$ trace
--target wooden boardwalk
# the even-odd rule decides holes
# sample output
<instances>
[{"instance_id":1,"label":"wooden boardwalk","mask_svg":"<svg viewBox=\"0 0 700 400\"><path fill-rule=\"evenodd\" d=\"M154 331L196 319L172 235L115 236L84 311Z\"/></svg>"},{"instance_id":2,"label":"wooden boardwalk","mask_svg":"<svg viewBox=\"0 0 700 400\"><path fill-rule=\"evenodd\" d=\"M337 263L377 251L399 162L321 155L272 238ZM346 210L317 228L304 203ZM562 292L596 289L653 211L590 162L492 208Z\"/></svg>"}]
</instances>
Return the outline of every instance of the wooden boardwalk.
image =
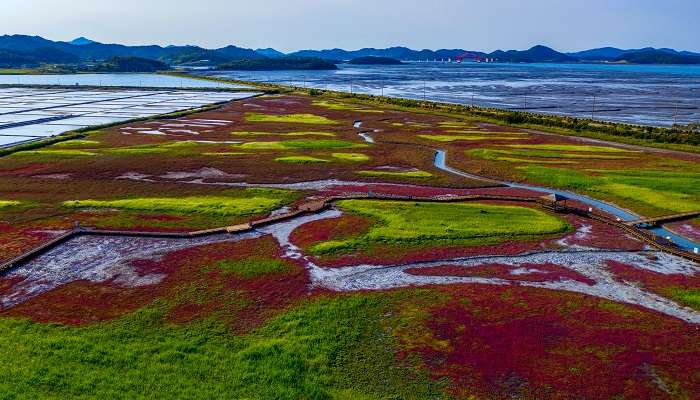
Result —
<instances>
[{"instance_id":1,"label":"wooden boardwalk","mask_svg":"<svg viewBox=\"0 0 700 400\"><path fill-rule=\"evenodd\" d=\"M695 212L682 213L664 216L648 218L632 221L625 222L626 225L633 226L641 226L639 225L653 226L660 225L666 223L680 221L693 218L700 216L700 211L693 211Z\"/></svg>"},{"instance_id":2,"label":"wooden boardwalk","mask_svg":"<svg viewBox=\"0 0 700 400\"><path fill-rule=\"evenodd\" d=\"M189 232L160 232L101 230L78 227L63 234L11 260L0 265L0 274L28 261L74 237L85 235L116 236L129 237L150 237L182 239L222 234L235 234L252 231L260 227L284 221L308 214L316 214L332 206L335 202L344 200L361 199L404 201L422 201L448 203L453 203L473 201L502 201L538 204L544 208L555 212L573 214L580 217L595 220L616 227L655 248L659 250L689 260L700 263L700 255L683 250L667 240L628 222L621 222L604 215L597 214L584 210L559 204L540 197L522 197L502 195L433 196L429 197L389 195L373 195L359 193L343 196L336 196L315 200L300 204L296 209L284 214L272 215L265 218L237 225ZM689 213L673 216L650 219L668 221L668 217L679 218L689 218L700 214L700 213Z\"/></svg>"}]
</instances>

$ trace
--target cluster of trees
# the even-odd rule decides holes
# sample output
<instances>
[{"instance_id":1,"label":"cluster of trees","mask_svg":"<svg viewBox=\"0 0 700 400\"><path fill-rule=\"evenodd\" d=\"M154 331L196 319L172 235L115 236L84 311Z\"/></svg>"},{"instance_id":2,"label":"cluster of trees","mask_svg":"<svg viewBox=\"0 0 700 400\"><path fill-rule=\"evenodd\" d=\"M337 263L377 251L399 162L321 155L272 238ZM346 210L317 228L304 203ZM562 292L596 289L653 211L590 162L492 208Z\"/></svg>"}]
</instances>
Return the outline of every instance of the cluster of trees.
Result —
<instances>
[{"instance_id":1,"label":"cluster of trees","mask_svg":"<svg viewBox=\"0 0 700 400\"><path fill-rule=\"evenodd\" d=\"M236 60L219 65L217 69L222 70L242 70L255 71L278 70L334 70L338 67L333 63L319 58L301 57L285 57L281 58L249 59Z\"/></svg>"},{"instance_id":2,"label":"cluster of trees","mask_svg":"<svg viewBox=\"0 0 700 400\"><path fill-rule=\"evenodd\" d=\"M168 70L170 66L160 61L137 57L114 57L101 63L85 68L85 70L96 72L154 72Z\"/></svg>"}]
</instances>

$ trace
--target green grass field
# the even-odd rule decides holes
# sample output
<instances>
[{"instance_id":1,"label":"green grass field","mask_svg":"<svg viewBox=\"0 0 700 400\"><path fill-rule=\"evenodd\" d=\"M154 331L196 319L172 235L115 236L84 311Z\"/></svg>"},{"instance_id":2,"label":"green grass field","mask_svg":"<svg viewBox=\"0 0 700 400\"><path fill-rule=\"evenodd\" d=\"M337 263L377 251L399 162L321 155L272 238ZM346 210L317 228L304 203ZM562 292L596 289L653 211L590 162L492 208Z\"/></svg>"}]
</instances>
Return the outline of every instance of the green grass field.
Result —
<instances>
[{"instance_id":1,"label":"green grass field","mask_svg":"<svg viewBox=\"0 0 700 400\"><path fill-rule=\"evenodd\" d=\"M330 162L329 160L308 156L290 156L286 157L280 157L275 159L275 161L283 163L298 164L326 163Z\"/></svg>"},{"instance_id":2,"label":"green grass field","mask_svg":"<svg viewBox=\"0 0 700 400\"><path fill-rule=\"evenodd\" d=\"M247 137L266 136L280 136L297 137L314 136L331 137L335 137L337 134L330 132L311 132L313 131L305 132L306 131L281 133L271 132L261 132L243 131L238 132L232 132L232 135L237 136Z\"/></svg>"},{"instance_id":3,"label":"green grass field","mask_svg":"<svg viewBox=\"0 0 700 400\"><path fill-rule=\"evenodd\" d=\"M336 159L344 161L357 162L365 162L370 160L370 157L364 154L358 153L332 153L332 157L336 158Z\"/></svg>"},{"instance_id":4,"label":"green grass field","mask_svg":"<svg viewBox=\"0 0 700 400\"><path fill-rule=\"evenodd\" d=\"M617 203L649 216L700 210L700 172L683 171L639 170L620 171L612 170L579 171L562 168L555 168L531 165L519 168L530 180L543 185L575 190L590 194L595 197L611 200Z\"/></svg>"},{"instance_id":5,"label":"green grass field","mask_svg":"<svg viewBox=\"0 0 700 400\"><path fill-rule=\"evenodd\" d=\"M22 75L37 74L38 72L39 71L33 69L17 68L0 68L0 75Z\"/></svg>"},{"instance_id":6,"label":"green grass field","mask_svg":"<svg viewBox=\"0 0 700 400\"><path fill-rule=\"evenodd\" d=\"M9 200L0 200L0 209L8 208L18 206L21 204L23 204L19 201Z\"/></svg>"},{"instance_id":7,"label":"green grass field","mask_svg":"<svg viewBox=\"0 0 700 400\"><path fill-rule=\"evenodd\" d=\"M216 269L227 274L232 274L245 279L251 279L260 277L265 275L286 272L292 268L283 260L278 259L254 258L235 261L222 261L216 264Z\"/></svg>"},{"instance_id":8,"label":"green grass field","mask_svg":"<svg viewBox=\"0 0 700 400\"><path fill-rule=\"evenodd\" d=\"M692 289L674 288L669 290L669 294L671 298L686 306L693 308L696 310L700 311L700 289Z\"/></svg>"},{"instance_id":9,"label":"green grass field","mask_svg":"<svg viewBox=\"0 0 700 400\"><path fill-rule=\"evenodd\" d=\"M426 135L422 134L417 136L418 138L428 140L440 142L470 141L498 140L521 140L525 139L524 137L510 136L504 136L502 133L500 136L492 135L482 135L480 131L479 134L469 135L453 134L455 135Z\"/></svg>"},{"instance_id":10,"label":"green grass field","mask_svg":"<svg viewBox=\"0 0 700 400\"><path fill-rule=\"evenodd\" d=\"M539 150L559 152L573 152L596 153L639 153L634 151L611 147L586 145L544 144L521 144L519 145L508 145L505 147L516 149L535 150Z\"/></svg>"},{"instance_id":11,"label":"green grass field","mask_svg":"<svg viewBox=\"0 0 700 400\"><path fill-rule=\"evenodd\" d=\"M463 128L461 129L475 128L475 127L472 123L461 121L442 121L444 122L439 122L438 125L439 126L443 128Z\"/></svg>"},{"instance_id":12,"label":"green grass field","mask_svg":"<svg viewBox=\"0 0 700 400\"><path fill-rule=\"evenodd\" d=\"M315 101L312 103L314 106L326 108L332 110L337 110L358 112L371 113L384 113L384 110L371 109L348 104L341 103L329 101Z\"/></svg>"},{"instance_id":13,"label":"green grass field","mask_svg":"<svg viewBox=\"0 0 700 400\"><path fill-rule=\"evenodd\" d=\"M86 147L92 147L100 145L101 142L94 140L73 139L75 140L71 140L57 143L50 147L54 149L59 148Z\"/></svg>"},{"instance_id":14,"label":"green grass field","mask_svg":"<svg viewBox=\"0 0 700 400\"><path fill-rule=\"evenodd\" d=\"M280 115L272 114L248 113L244 116L247 122L262 122L285 123L307 124L320 125L333 125L338 124L338 122L322 116L311 114L294 114Z\"/></svg>"},{"instance_id":15,"label":"green grass field","mask_svg":"<svg viewBox=\"0 0 700 400\"><path fill-rule=\"evenodd\" d=\"M570 228L567 223L538 210L514 206L499 206L469 203L453 203L449 204L366 200L347 200L339 203L340 208L348 212L368 217L378 222L367 232L348 240L323 242L313 246L312 251L318 254L344 253L360 249L366 249L379 244L388 244L405 246L448 245L452 244L471 245L493 244L508 240L518 240L565 232Z\"/></svg>"},{"instance_id":16,"label":"green grass field","mask_svg":"<svg viewBox=\"0 0 700 400\"><path fill-rule=\"evenodd\" d=\"M30 150L20 151L13 154L13 156L18 157L49 157L47 158L56 157L89 157L96 156L99 154L92 151L69 149L50 149L46 149Z\"/></svg>"},{"instance_id":17,"label":"green grass field","mask_svg":"<svg viewBox=\"0 0 700 400\"><path fill-rule=\"evenodd\" d=\"M271 211L281 206L290 200L294 196L292 192L278 190L260 189L249 189L242 191L232 192L231 197L223 196L197 196L177 198L159 197L149 197L107 200L95 200L89 199L68 201L63 203L63 207L79 209L114 209L132 211L152 212L174 214L187 214L191 213L224 216L242 216L258 214Z\"/></svg>"},{"instance_id":18,"label":"green grass field","mask_svg":"<svg viewBox=\"0 0 700 400\"><path fill-rule=\"evenodd\" d=\"M256 141L243 143L234 147L249 150L312 150L352 148L367 147L362 144L358 144L347 141L339 140L327 139L325 140L300 140L278 141L260 142Z\"/></svg>"},{"instance_id":19,"label":"green grass field","mask_svg":"<svg viewBox=\"0 0 700 400\"><path fill-rule=\"evenodd\" d=\"M127 399L145 398L230 399L405 399L442 398L445 382L431 381L408 362L399 363L396 358L397 340L391 333L402 322L396 317L386 318L396 304L421 298L415 291L378 294L345 295L306 302L272 319L251 333L237 336L215 320L196 321L187 325L178 325L164 320L169 304L161 300L116 321L80 327L32 323L26 320L0 319L0 356L4 361L0 373L0 391L6 399L32 398L37 399L82 398Z\"/></svg>"},{"instance_id":20,"label":"green grass field","mask_svg":"<svg viewBox=\"0 0 700 400\"><path fill-rule=\"evenodd\" d=\"M632 157L622 155L583 153L571 153L536 150L515 150L493 149L481 148L483 149L475 149L467 151L468 155L474 157L488 160L527 163L552 164L574 164L578 161L593 160L617 160L632 159Z\"/></svg>"},{"instance_id":21,"label":"green grass field","mask_svg":"<svg viewBox=\"0 0 700 400\"><path fill-rule=\"evenodd\" d=\"M372 177L401 178L414 179L425 179L432 178L434 175L428 172L419 170L413 171L396 172L392 171L368 170L363 171L359 171L356 173L363 176Z\"/></svg>"}]
</instances>

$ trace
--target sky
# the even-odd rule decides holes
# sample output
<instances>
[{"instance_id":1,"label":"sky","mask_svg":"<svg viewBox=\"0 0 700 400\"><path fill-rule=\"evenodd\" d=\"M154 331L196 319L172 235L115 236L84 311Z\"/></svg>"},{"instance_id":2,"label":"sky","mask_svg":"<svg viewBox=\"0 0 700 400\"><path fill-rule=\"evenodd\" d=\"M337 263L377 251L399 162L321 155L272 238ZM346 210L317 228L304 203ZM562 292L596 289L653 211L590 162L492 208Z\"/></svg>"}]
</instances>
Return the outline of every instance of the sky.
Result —
<instances>
[{"instance_id":1,"label":"sky","mask_svg":"<svg viewBox=\"0 0 700 400\"><path fill-rule=\"evenodd\" d=\"M381 47L403 45L413 48L462 48L470 50L525 49L537 44L544 44L561 51L573 51L610 45L623 48L669 47L681 50L700 51L700 0L301 0L3 0L0 15L0 34L21 34L38 35L54 40L70 40L81 35L105 43L178 45L191 44L212 48L233 44L247 48L273 47L286 52L302 49Z\"/></svg>"}]
</instances>

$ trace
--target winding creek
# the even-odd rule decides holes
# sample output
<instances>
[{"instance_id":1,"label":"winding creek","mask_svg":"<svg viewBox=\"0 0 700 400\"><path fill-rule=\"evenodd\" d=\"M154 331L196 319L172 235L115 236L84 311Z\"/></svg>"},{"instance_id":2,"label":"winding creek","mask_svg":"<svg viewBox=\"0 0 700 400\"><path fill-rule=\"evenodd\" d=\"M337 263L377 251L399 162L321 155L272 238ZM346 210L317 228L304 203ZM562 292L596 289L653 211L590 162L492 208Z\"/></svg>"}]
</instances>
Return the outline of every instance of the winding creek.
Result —
<instances>
[{"instance_id":1,"label":"winding creek","mask_svg":"<svg viewBox=\"0 0 700 400\"><path fill-rule=\"evenodd\" d=\"M613 215L623 221L632 221L639 220L641 216L606 202L565 190L561 190L547 187L496 180L473 174L451 167L447 163L447 151L443 149L435 149L434 166L439 169L448 173L470 179L478 180L493 184L499 184L513 188L530 190L547 194L556 194L567 198L576 200L591 207L599 209ZM654 227L646 229L659 236L668 239L682 249L692 252L700 248L700 244L673 232L663 227ZM374 139L369 135L369 132L362 131L357 134L369 143L375 143ZM355 121L353 125L355 129L361 129L363 121Z\"/></svg>"},{"instance_id":2,"label":"winding creek","mask_svg":"<svg viewBox=\"0 0 700 400\"><path fill-rule=\"evenodd\" d=\"M639 306L700 326L700 313L631 283L616 278L608 268L608 262L613 261L660 274L693 276L700 273L700 266L692 261L658 251L621 251L565 245L562 250L547 250L516 255L491 255L456 258L438 258L429 262L381 265L363 264L326 268L316 265L314 257L306 254L290 240L291 233L303 225L318 220L338 218L343 215L340 210L333 208L316 213L298 216L246 232L214 235L189 239L91 235L74 237L0 275L14 283L0 294L0 309L10 308L63 285L77 281L104 282L123 287L139 287L159 284L166 276L159 273L143 273L134 261L146 259L158 260L171 253L188 248L223 242L233 242L271 235L283 250L283 257L299 261L308 270L311 285L338 291L376 290L425 285L456 284L519 285L543 289L568 291ZM626 221L638 219L637 215L607 203L574 193L537 186L497 181L464 172L446 165L446 150L437 149L434 161L435 168L467 178L547 193L556 193L606 211ZM510 276L496 277L421 274L419 270L442 266L468 269L491 264L505 265L510 268ZM589 279L588 283L564 277L553 280L525 280L517 278L523 273L547 273L532 266L549 264L561 266ZM670 237L680 246L686 248L699 246L692 242L661 228L653 230L657 234ZM321 187L340 183L336 181L313 182ZM372 140L367 132L360 132L367 141ZM588 234L586 228L571 235ZM362 124L358 120L354 127L360 129Z\"/></svg>"},{"instance_id":3,"label":"winding creek","mask_svg":"<svg viewBox=\"0 0 700 400\"><path fill-rule=\"evenodd\" d=\"M504 181L498 181L466 173L448 166L446 162L447 151L440 149L436 151L434 162L435 167L446 172L469 178L495 183L499 183L512 188L524 189L551 194L556 194L567 198L576 200L587 205L604 211L615 216L623 221L631 221L640 220L640 216L629 211L618 207L606 202L572 192L540 186L516 183ZM700 244L694 242L663 227L655 227L648 230L659 236L670 240L683 249L690 251L700 248Z\"/></svg>"}]
</instances>

